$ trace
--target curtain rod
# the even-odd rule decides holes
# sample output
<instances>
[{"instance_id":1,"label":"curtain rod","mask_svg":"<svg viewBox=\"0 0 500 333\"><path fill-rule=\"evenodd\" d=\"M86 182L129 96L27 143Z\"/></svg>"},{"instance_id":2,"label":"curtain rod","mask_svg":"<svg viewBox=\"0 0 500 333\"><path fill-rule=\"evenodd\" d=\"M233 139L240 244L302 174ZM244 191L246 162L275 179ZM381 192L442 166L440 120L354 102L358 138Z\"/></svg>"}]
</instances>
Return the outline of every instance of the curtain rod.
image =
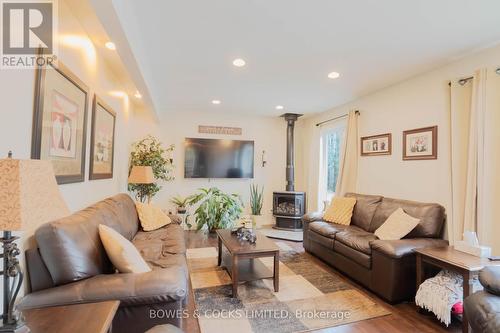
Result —
<instances>
[{"instance_id":1,"label":"curtain rod","mask_svg":"<svg viewBox=\"0 0 500 333\"><path fill-rule=\"evenodd\" d=\"M468 77L464 78L463 78L459 80L458 81L459 84L462 85L466 84L468 81L473 79L473 76ZM500 75L500 67L496 69L495 73L499 75ZM451 81L450 84L451 86Z\"/></svg>"},{"instance_id":2,"label":"curtain rod","mask_svg":"<svg viewBox=\"0 0 500 333\"><path fill-rule=\"evenodd\" d=\"M319 126L325 123L333 121L339 119L344 118L348 116L348 114L344 114L344 115L339 116L317 123L316 126ZM359 110L355 110L355 114L356 114L360 115L360 111Z\"/></svg>"}]
</instances>

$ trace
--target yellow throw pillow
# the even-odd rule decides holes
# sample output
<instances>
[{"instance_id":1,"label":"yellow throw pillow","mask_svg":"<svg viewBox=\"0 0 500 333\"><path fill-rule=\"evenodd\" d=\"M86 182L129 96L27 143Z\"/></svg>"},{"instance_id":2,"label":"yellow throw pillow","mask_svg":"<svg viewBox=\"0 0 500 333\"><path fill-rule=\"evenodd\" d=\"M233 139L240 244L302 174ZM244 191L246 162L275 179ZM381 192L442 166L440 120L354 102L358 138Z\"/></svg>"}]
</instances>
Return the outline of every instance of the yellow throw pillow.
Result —
<instances>
[{"instance_id":1,"label":"yellow throw pillow","mask_svg":"<svg viewBox=\"0 0 500 333\"><path fill-rule=\"evenodd\" d=\"M136 207L141 225L144 231L152 231L160 228L166 225L171 223L171 219L158 207L151 204L147 204L136 202Z\"/></svg>"},{"instance_id":2,"label":"yellow throw pillow","mask_svg":"<svg viewBox=\"0 0 500 333\"><path fill-rule=\"evenodd\" d=\"M335 197L326 211L323 218L326 221L338 224L347 225L351 224L351 219L353 212L354 207L356 203L356 198L339 197Z\"/></svg>"}]
</instances>

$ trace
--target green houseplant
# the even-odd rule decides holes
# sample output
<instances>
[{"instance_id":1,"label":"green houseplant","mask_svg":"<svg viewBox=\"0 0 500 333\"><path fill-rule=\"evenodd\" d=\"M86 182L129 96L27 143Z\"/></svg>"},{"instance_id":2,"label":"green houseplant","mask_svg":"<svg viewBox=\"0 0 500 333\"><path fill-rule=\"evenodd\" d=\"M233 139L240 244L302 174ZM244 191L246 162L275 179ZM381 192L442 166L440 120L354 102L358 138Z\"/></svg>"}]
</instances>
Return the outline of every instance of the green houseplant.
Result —
<instances>
[{"instance_id":1,"label":"green houseplant","mask_svg":"<svg viewBox=\"0 0 500 333\"><path fill-rule=\"evenodd\" d=\"M174 178L172 174L173 170L173 163L171 158L167 157L174 149L174 145L170 145L166 149L158 139L150 135L137 142L132 145L132 150L130 156L130 161L129 174L133 166L151 166L152 168L155 180L162 181L169 181ZM149 200L158 193L161 188L162 187L156 183L151 184L128 184L128 190L133 193L138 201L145 202Z\"/></svg>"},{"instance_id":2,"label":"green houseplant","mask_svg":"<svg viewBox=\"0 0 500 333\"><path fill-rule=\"evenodd\" d=\"M243 204L239 196L235 194L226 194L217 188L213 187L208 189L204 188L199 189L200 193L193 195L188 201L190 205L200 204L195 211L195 219L198 231L206 225L209 231L213 232L217 229L229 228L233 226L235 221L239 218L243 208Z\"/></svg>"},{"instance_id":3,"label":"green houseplant","mask_svg":"<svg viewBox=\"0 0 500 333\"><path fill-rule=\"evenodd\" d=\"M188 206L189 206L189 201L191 198L191 196L185 197L179 196L175 196L169 201L172 203L177 206L177 213L181 214L185 214Z\"/></svg>"},{"instance_id":4,"label":"green houseplant","mask_svg":"<svg viewBox=\"0 0 500 333\"><path fill-rule=\"evenodd\" d=\"M254 184L250 184L250 205L252 218L253 226L256 227L261 224L262 220L261 217L261 212L263 205L263 197L264 187L262 187L259 191L259 185Z\"/></svg>"}]
</instances>

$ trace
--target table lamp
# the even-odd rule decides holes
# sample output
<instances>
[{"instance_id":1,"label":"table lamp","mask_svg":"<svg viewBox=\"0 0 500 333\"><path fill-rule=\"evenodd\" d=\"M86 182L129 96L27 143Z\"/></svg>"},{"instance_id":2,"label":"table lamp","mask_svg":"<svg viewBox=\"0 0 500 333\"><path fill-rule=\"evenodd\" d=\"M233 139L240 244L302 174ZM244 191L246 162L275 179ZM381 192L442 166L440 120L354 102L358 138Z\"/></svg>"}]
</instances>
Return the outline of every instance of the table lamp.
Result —
<instances>
[{"instance_id":1,"label":"table lamp","mask_svg":"<svg viewBox=\"0 0 500 333\"><path fill-rule=\"evenodd\" d=\"M130 173L128 180L128 184L145 185L154 184L155 182L154 174L151 166L133 166ZM146 196L149 204L150 198L146 191L145 192L145 187L140 187L137 191L136 199L138 199L143 203Z\"/></svg>"},{"instance_id":2,"label":"table lamp","mask_svg":"<svg viewBox=\"0 0 500 333\"><path fill-rule=\"evenodd\" d=\"M9 158L0 160L0 228L3 232L3 236L0 241L3 245L3 252L1 256L3 260L3 303L2 326L0 326L0 332L12 332L27 331L15 310L15 302L23 281L23 274L17 256L21 253L15 242L19 237L12 235L12 231L25 230L53 220L69 214L69 211L60 193L53 170L52 165L49 161L35 160L19 160Z\"/></svg>"}]
</instances>

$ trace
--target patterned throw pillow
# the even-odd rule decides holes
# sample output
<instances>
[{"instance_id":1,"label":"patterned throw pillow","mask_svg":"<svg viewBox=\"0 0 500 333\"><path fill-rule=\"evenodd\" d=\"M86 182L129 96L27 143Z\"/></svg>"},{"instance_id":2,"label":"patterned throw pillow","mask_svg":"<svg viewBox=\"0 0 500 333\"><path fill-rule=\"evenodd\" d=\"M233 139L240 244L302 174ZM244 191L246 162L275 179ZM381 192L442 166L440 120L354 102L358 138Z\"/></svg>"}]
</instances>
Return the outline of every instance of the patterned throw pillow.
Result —
<instances>
[{"instance_id":1,"label":"patterned throw pillow","mask_svg":"<svg viewBox=\"0 0 500 333\"><path fill-rule=\"evenodd\" d=\"M391 214L387 219L374 233L379 239L384 240L398 240L402 238L412 231L415 227L419 224L420 220L411 216L404 212L402 208L399 208Z\"/></svg>"},{"instance_id":2,"label":"patterned throw pillow","mask_svg":"<svg viewBox=\"0 0 500 333\"><path fill-rule=\"evenodd\" d=\"M326 211L323 218L326 221L338 224L347 225L351 224L351 219L353 212L354 207L356 203L356 198L339 197L335 197Z\"/></svg>"},{"instance_id":3,"label":"patterned throw pillow","mask_svg":"<svg viewBox=\"0 0 500 333\"><path fill-rule=\"evenodd\" d=\"M171 219L158 207L151 204L147 204L136 202L136 207L141 225L144 231L152 231L160 228L166 225L171 223Z\"/></svg>"}]
</instances>

